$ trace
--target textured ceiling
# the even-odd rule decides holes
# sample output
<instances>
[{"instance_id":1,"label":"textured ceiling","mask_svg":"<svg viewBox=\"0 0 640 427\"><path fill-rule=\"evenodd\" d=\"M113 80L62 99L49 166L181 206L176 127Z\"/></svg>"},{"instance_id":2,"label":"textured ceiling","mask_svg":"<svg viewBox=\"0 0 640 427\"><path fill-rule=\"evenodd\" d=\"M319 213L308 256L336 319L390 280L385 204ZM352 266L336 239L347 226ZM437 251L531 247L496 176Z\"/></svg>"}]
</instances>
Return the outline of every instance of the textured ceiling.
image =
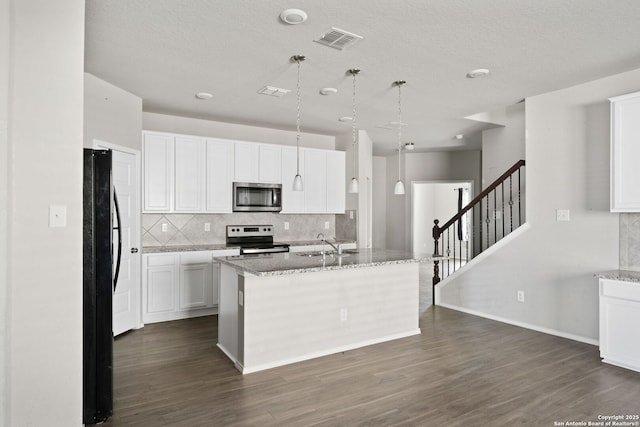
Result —
<instances>
[{"instance_id":1,"label":"textured ceiling","mask_svg":"<svg viewBox=\"0 0 640 427\"><path fill-rule=\"evenodd\" d=\"M478 147L478 132L484 126L463 117L507 107L527 97L640 67L640 1L634 0L322 0L86 0L86 71L142 98L144 111L293 130L296 117L296 64L289 61L294 53L308 56L302 64L302 131L332 135L350 132L350 124L337 121L339 117L352 115L352 81L345 71L354 67L362 69L357 81L358 127L367 131L374 142L374 153L385 155L397 147L397 131L379 127L397 119L397 89L391 85L396 80L407 80L402 90L403 141L414 141L417 151ZM334 26L361 35L365 39L342 52L312 41ZM310 19L296 27L282 23L278 17L282 10L294 7L306 11ZM256 92L266 84L292 90L282 98L260 95ZM467 71L477 68L491 69L488 78L466 79ZM204 91L215 95L210 101L199 101L193 94ZM338 94L325 97L318 92L324 87L336 87ZM466 134L464 140L455 140L455 134Z\"/></svg>"}]
</instances>

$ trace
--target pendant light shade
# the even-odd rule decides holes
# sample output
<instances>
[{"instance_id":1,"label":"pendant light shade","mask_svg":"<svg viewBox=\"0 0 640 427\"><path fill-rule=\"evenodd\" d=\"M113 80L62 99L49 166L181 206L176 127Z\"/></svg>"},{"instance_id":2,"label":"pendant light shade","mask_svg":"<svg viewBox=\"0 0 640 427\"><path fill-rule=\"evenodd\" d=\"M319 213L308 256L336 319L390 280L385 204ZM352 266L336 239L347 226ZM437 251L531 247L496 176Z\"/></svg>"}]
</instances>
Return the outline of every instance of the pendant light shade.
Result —
<instances>
[{"instance_id":1,"label":"pendant light shade","mask_svg":"<svg viewBox=\"0 0 640 427\"><path fill-rule=\"evenodd\" d=\"M402 144L401 140L402 136L402 125L403 127L402 119L401 96L401 87L407 82L403 80L395 81L393 84L398 87L398 124L397 122L398 130L398 179L395 185L394 190L395 195L405 195L405 189L404 184L401 179L401 162Z\"/></svg>"},{"instance_id":2,"label":"pendant light shade","mask_svg":"<svg viewBox=\"0 0 640 427\"><path fill-rule=\"evenodd\" d=\"M356 148L357 141L356 120L357 120L356 97L356 76L359 74L360 70L356 68L347 70L347 74L352 75L353 79L353 89L352 104L353 108L352 127L352 133L353 141L352 139L353 157L353 177L350 182L348 189L349 193L359 193L359 184L357 178L357 146Z\"/></svg>"},{"instance_id":3,"label":"pendant light shade","mask_svg":"<svg viewBox=\"0 0 640 427\"><path fill-rule=\"evenodd\" d=\"M292 189L295 191L303 191L304 187L301 175L300 174L300 139L301 135L300 128L301 104L300 77L300 63L307 58L303 55L295 55L291 57L291 61L298 63L297 64L297 109L296 128L297 132L296 137L296 157L297 167Z\"/></svg>"},{"instance_id":4,"label":"pendant light shade","mask_svg":"<svg viewBox=\"0 0 640 427\"><path fill-rule=\"evenodd\" d=\"M359 191L359 185L358 181L355 177L353 178L352 178L349 184L348 191L350 193L358 193Z\"/></svg>"}]
</instances>

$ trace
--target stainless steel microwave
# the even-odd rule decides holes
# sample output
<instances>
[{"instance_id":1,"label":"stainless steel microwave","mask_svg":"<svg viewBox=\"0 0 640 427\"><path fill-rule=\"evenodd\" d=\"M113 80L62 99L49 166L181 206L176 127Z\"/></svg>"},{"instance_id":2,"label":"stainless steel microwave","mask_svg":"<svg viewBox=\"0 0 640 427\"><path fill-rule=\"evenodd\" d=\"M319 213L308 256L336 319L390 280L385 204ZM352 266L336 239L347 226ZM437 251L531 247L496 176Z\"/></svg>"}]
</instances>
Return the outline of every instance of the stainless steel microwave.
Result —
<instances>
[{"instance_id":1,"label":"stainless steel microwave","mask_svg":"<svg viewBox=\"0 0 640 427\"><path fill-rule=\"evenodd\" d=\"M282 208L282 184L280 184L233 182L233 212L279 212Z\"/></svg>"}]
</instances>

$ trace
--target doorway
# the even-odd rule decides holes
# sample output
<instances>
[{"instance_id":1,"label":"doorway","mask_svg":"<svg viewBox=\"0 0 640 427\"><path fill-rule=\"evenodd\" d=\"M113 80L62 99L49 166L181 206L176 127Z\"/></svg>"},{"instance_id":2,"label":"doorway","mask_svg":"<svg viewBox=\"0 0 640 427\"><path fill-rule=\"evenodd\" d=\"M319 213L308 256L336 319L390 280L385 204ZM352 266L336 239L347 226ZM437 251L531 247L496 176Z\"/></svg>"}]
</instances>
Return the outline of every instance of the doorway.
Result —
<instances>
[{"instance_id":1,"label":"doorway","mask_svg":"<svg viewBox=\"0 0 640 427\"><path fill-rule=\"evenodd\" d=\"M458 205L466 206L473 197L473 181L434 181L432 182L412 182L411 217L411 248L414 256L430 256L434 250L434 244L432 233L435 218L439 220L441 226L458 212ZM464 215L456 230L457 235L452 237L465 244L459 245L462 249L455 256L461 260L467 258L467 248L473 248L471 228L472 221L471 213Z\"/></svg>"},{"instance_id":2,"label":"doorway","mask_svg":"<svg viewBox=\"0 0 640 427\"><path fill-rule=\"evenodd\" d=\"M112 178L119 205L121 224L113 224L118 227L121 234L122 244L120 271L113 297L113 332L116 336L129 330L142 327L141 316L141 300L140 296L141 284L141 254L139 250L140 210L140 155L139 151L97 140L92 141L95 149L112 149ZM114 242L116 242L118 230L114 230ZM117 245L114 245L114 253L117 249Z\"/></svg>"}]
</instances>

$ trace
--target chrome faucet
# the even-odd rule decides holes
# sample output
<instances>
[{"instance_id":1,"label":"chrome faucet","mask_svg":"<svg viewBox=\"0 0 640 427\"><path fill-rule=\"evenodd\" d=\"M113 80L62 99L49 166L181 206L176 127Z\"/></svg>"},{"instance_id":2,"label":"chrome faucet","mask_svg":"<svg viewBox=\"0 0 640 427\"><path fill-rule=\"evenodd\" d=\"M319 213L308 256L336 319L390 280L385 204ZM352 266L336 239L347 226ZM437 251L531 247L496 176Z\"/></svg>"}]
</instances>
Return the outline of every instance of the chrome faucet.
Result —
<instances>
[{"instance_id":1,"label":"chrome faucet","mask_svg":"<svg viewBox=\"0 0 640 427\"><path fill-rule=\"evenodd\" d=\"M324 233L320 233L317 235L317 239L321 240L321 241L323 245L322 253L324 257L325 253L324 247L325 243L330 245L336 252L339 255L343 254L342 253L342 245L336 241L337 246L325 239ZM338 240L336 239L334 238L334 240Z\"/></svg>"}]
</instances>

